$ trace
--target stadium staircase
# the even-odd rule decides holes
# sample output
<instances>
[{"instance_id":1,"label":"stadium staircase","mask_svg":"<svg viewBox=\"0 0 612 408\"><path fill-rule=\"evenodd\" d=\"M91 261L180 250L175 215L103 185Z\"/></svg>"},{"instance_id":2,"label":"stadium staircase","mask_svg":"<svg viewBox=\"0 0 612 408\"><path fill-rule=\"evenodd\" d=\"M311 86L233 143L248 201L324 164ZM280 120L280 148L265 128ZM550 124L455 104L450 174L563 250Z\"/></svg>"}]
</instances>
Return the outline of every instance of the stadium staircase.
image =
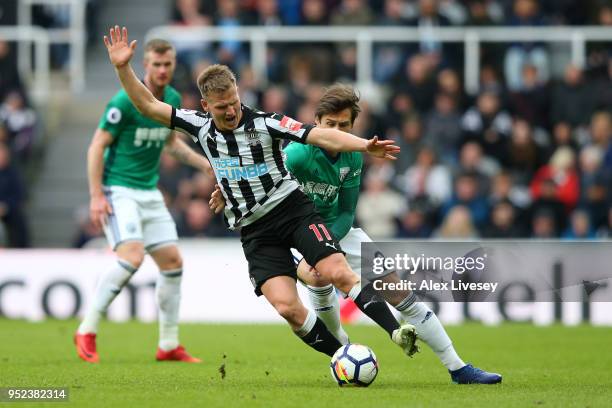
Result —
<instances>
[{"instance_id":1,"label":"stadium staircase","mask_svg":"<svg viewBox=\"0 0 612 408\"><path fill-rule=\"evenodd\" d=\"M33 183L30 187L28 216L33 238L33 245L37 247L69 247L78 229L78 211L84 214L88 206L88 195L86 165L86 151L101 114L109 98L118 90L119 84L109 63L101 38L112 24L126 25L130 30L130 37L139 40L139 52L135 58L136 73L141 74L142 48L145 34L151 27L168 23L169 3L146 0L108 0L102 3L98 18L99 42L88 49L86 72L86 90L78 95L68 95L60 89L62 85L55 85L56 92L48 103L49 108L43 114L48 132L45 138L44 154Z\"/></svg>"}]
</instances>

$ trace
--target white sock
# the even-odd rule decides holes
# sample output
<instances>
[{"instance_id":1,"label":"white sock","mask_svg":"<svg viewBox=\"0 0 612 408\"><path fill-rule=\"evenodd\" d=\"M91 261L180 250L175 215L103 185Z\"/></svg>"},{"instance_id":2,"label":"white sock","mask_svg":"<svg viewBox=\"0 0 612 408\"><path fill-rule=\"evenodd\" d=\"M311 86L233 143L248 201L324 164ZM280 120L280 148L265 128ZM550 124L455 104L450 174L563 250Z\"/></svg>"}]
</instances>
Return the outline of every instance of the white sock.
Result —
<instances>
[{"instance_id":1,"label":"white sock","mask_svg":"<svg viewBox=\"0 0 612 408\"><path fill-rule=\"evenodd\" d=\"M316 314L323 322L331 333L336 337L341 344L348 344L348 336L341 325L340 316L340 305L334 288L332 284L327 285L329 286L321 287L315 287L307 285L310 300Z\"/></svg>"},{"instance_id":2,"label":"white sock","mask_svg":"<svg viewBox=\"0 0 612 408\"><path fill-rule=\"evenodd\" d=\"M117 264L101 276L95 290L93 299L78 329L78 333L82 334L91 333L97 333L99 323L102 317L106 312L109 306L137 269L127 261L118 258Z\"/></svg>"},{"instance_id":3,"label":"white sock","mask_svg":"<svg viewBox=\"0 0 612 408\"><path fill-rule=\"evenodd\" d=\"M361 283L359 280L350 290L348 294L347 293L347 297L351 298L353 301L358 297L361 292L362 288L361 287Z\"/></svg>"},{"instance_id":4,"label":"white sock","mask_svg":"<svg viewBox=\"0 0 612 408\"><path fill-rule=\"evenodd\" d=\"M306 318L303 324L299 329L294 331L297 336L299 337L303 337L310 333L317 321L317 317L316 315L312 310L308 309L308 313Z\"/></svg>"},{"instance_id":5,"label":"white sock","mask_svg":"<svg viewBox=\"0 0 612 408\"><path fill-rule=\"evenodd\" d=\"M429 346L439 358L445 367L449 370L454 371L466 365L460 358L456 352L448 335L435 314L426 304L416 301L416 295L413 293L396 306L397 309L405 320L416 327L417 336Z\"/></svg>"},{"instance_id":6,"label":"white sock","mask_svg":"<svg viewBox=\"0 0 612 408\"><path fill-rule=\"evenodd\" d=\"M156 288L155 292L158 305L159 333L159 348L165 351L174 349L179 346L178 331L179 311L181 294L180 289L182 274L182 269L176 269L174 270L160 271L156 284Z\"/></svg>"}]
</instances>

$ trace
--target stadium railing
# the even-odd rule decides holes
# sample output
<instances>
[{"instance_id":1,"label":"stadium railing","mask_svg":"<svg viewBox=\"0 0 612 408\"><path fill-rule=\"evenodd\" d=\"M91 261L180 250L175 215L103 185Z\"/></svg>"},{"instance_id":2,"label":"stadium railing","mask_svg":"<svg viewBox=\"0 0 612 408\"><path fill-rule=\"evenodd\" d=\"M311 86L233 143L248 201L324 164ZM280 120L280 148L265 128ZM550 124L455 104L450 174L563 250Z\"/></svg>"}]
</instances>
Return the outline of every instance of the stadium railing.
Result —
<instances>
[{"instance_id":1,"label":"stadium railing","mask_svg":"<svg viewBox=\"0 0 612 408\"><path fill-rule=\"evenodd\" d=\"M44 102L48 98L50 91L50 68L49 47L51 40L49 33L42 28L31 26L26 27L22 26L0 26L0 39L8 41L14 41L27 46L34 43L34 54L36 63L31 90L31 96L39 103ZM29 70L25 71L20 70L20 74L25 75L27 79L31 72L31 60Z\"/></svg>"},{"instance_id":2,"label":"stadium railing","mask_svg":"<svg viewBox=\"0 0 612 408\"><path fill-rule=\"evenodd\" d=\"M354 26L350 27L261 27L247 26L232 28L230 35L226 28L214 27L157 26L147 33L146 40L157 37L173 40L200 42L204 39L208 42L216 42L227 39L251 43L251 64L259 81L266 82L266 51L269 43L355 42L357 50L356 78L359 84L370 84L372 80L372 66L373 44L394 42L411 43L427 40L448 43L464 43L464 82L467 93L473 94L478 92L480 51L482 43L507 43L520 41L557 42L568 42L571 47L571 61L579 67L584 67L586 60L586 41L612 41L612 27L590 26L512 27L449 27L435 28Z\"/></svg>"},{"instance_id":3,"label":"stadium railing","mask_svg":"<svg viewBox=\"0 0 612 408\"><path fill-rule=\"evenodd\" d=\"M19 27L32 27L32 5L38 5L69 6L70 10L70 26L67 28L56 28L44 29L48 36L49 43L54 44L69 44L70 48L70 60L69 73L71 88L72 92L80 92L84 89L85 83L86 45L85 16L86 0L19 0L17 18ZM18 65L21 73L32 71L32 60L27 48L28 44L20 41L19 48Z\"/></svg>"}]
</instances>

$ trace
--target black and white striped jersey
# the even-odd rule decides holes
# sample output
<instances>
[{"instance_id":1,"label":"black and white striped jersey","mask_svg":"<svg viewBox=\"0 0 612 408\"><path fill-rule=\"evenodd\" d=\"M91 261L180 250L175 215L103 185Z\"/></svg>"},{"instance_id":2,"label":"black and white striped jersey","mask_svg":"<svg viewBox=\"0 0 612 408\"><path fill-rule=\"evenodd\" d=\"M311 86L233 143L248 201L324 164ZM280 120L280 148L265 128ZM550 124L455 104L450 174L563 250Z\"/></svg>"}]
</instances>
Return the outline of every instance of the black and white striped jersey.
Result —
<instances>
[{"instance_id":1,"label":"black and white striped jersey","mask_svg":"<svg viewBox=\"0 0 612 408\"><path fill-rule=\"evenodd\" d=\"M304 124L281 114L260 112L242 104L242 117L237 128L232 131L218 131L210 114L191 110L172 108L171 128L181 131L191 136L196 143L200 143L214 170L218 183L221 187L226 201L225 215L230 229L243 227L257 220L270 211L300 185L287 170L284 163L284 154L282 150L283 139L305 143L308 134L314 126Z\"/></svg>"}]
</instances>

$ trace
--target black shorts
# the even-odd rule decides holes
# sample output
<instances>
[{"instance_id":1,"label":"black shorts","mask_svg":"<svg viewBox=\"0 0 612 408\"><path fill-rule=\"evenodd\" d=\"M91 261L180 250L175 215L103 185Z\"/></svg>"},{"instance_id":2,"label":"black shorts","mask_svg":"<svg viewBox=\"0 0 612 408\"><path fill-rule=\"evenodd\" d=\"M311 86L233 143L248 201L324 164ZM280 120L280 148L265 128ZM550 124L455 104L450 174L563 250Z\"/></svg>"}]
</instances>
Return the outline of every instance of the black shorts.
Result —
<instances>
[{"instance_id":1,"label":"black shorts","mask_svg":"<svg viewBox=\"0 0 612 408\"><path fill-rule=\"evenodd\" d=\"M260 219L241 229L241 240L244 253L248 262L250 279L258 296L262 295L261 286L266 280L276 276L289 276L297 280L297 272L295 263L290 249L295 247L310 265L314 265L323 258L335 253L343 253L338 242L328 230L321 216L317 213L313 203L301 190L295 190L271 211Z\"/></svg>"}]
</instances>

